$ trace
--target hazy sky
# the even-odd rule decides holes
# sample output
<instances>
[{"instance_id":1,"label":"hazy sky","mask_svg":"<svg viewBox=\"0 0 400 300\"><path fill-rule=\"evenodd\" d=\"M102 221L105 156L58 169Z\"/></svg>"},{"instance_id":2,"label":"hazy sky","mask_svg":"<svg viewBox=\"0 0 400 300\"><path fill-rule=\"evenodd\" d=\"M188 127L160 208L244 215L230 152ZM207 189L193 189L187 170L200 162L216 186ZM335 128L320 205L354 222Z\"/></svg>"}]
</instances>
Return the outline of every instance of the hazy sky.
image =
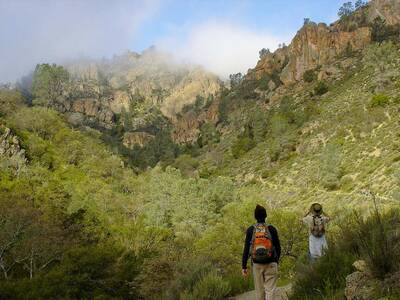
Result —
<instances>
[{"instance_id":1,"label":"hazy sky","mask_svg":"<svg viewBox=\"0 0 400 300\"><path fill-rule=\"evenodd\" d=\"M317 22L322 21L328 23L336 19L337 10L346 0L115 0L0 0L0 82L14 81L31 70L38 63L44 62L59 63L66 59L81 57L109 57L127 50L140 51L152 45L158 46L175 54L181 58L200 64L222 76L238 72L245 72L257 62L259 49L264 48L275 49L280 42L288 43L307 17Z\"/></svg>"}]
</instances>

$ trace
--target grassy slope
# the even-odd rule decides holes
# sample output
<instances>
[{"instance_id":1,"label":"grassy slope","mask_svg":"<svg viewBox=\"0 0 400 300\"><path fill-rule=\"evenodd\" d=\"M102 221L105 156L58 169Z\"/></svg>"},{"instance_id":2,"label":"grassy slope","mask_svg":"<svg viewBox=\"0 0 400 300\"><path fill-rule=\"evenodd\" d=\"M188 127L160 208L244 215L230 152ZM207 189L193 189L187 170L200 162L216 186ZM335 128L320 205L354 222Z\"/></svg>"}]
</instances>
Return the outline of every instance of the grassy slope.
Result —
<instances>
[{"instance_id":1,"label":"grassy slope","mask_svg":"<svg viewBox=\"0 0 400 300\"><path fill-rule=\"evenodd\" d=\"M267 163L268 149L268 134L263 142L238 159L233 159L229 146L233 141L235 134L228 134L216 148L200 158L204 165L217 165L216 174L235 177L240 184L255 184L259 190L277 196L271 200L280 206L303 207L314 201L322 202L331 210L341 209L345 203L347 208L354 207L366 208L372 205L358 192L367 187L378 193L386 204L399 203L398 172L399 172L400 144L398 114L399 105L394 102L400 95L400 90L394 79L385 86L384 93L391 98L392 103L384 106L370 107L377 76L372 68L363 68L359 62L357 67L346 74L345 78L330 84L330 91L319 98L310 101L315 101L316 110L320 113L313 115L311 119L300 128L297 138L297 150L286 159L272 164ZM330 189L323 186L323 170L321 170L323 164L327 164L328 173L339 171L337 188ZM293 96L300 101L305 101L310 99L308 91L313 87L309 84ZM391 72L397 68L397 63L386 72ZM221 163L214 163L219 155ZM335 149L329 152L329 147ZM340 166L335 171L335 165Z\"/></svg>"}]
</instances>

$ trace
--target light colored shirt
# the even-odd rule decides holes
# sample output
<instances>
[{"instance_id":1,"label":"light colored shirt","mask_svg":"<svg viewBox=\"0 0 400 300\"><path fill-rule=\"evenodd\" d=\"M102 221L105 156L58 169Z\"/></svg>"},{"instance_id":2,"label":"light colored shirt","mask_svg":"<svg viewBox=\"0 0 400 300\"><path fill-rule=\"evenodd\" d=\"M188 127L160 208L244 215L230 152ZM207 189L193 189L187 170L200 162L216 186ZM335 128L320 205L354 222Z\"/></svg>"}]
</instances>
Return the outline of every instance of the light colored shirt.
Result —
<instances>
[{"instance_id":1,"label":"light colored shirt","mask_svg":"<svg viewBox=\"0 0 400 300\"><path fill-rule=\"evenodd\" d=\"M310 256L313 258L317 258L322 256L324 252L328 247L325 235L323 235L320 237L315 237L315 236L311 234L311 229L313 228L314 224L314 219L313 215L310 214L303 218L303 223L307 225L309 228L309 248ZM330 218L326 216L320 216L319 220L318 221L325 225L326 224L330 221Z\"/></svg>"},{"instance_id":2,"label":"light colored shirt","mask_svg":"<svg viewBox=\"0 0 400 300\"><path fill-rule=\"evenodd\" d=\"M311 231L314 225L314 219L313 215L310 214L303 218L303 223L309 226L309 232L311 235ZM330 220L330 218L326 216L323 215L319 217L321 221L325 226Z\"/></svg>"}]
</instances>

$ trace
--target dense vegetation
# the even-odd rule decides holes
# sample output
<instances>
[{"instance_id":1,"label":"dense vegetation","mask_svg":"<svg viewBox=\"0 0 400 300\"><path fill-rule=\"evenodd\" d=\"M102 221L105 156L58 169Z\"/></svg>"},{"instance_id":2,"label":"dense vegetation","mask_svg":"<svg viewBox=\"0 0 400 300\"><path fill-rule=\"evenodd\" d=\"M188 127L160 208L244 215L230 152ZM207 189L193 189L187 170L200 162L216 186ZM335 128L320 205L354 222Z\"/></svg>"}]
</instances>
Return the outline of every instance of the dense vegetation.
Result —
<instances>
[{"instance_id":1,"label":"dense vegetation","mask_svg":"<svg viewBox=\"0 0 400 300\"><path fill-rule=\"evenodd\" d=\"M383 280L379 285L378 280L374 280L372 288L373 292L368 295L374 299L388 298L384 299L397 299L400 295L400 285L396 283L400 266L398 259L400 248L400 242L398 237L400 226L400 215L398 210L393 210L383 213L376 207L369 218L363 218L357 210L340 217L339 227L334 236L335 238L325 256L316 263L311 265L299 262L297 277L295 281L293 294L290 299L321 299L321 295L334 299L343 299L344 293L346 276L353 272L353 263L358 259L363 259L367 263L366 268L374 277ZM373 201L370 196L365 201Z\"/></svg>"},{"instance_id":2,"label":"dense vegetation","mask_svg":"<svg viewBox=\"0 0 400 300\"><path fill-rule=\"evenodd\" d=\"M20 143L27 161L18 161L7 155L0 156L0 299L9 299L221 299L253 288L251 280L240 277L240 262L245 229L253 222L253 209L257 203L266 205L269 221L278 228L283 247L279 285L294 281L294 299L342 298L346 276L353 272L352 263L359 258L366 260L378 283L374 292L379 297L397 297L399 292L389 281L398 271L398 237L400 189L400 148L398 114L400 99L400 58L395 29L377 21L373 28L375 42L360 53L349 52L332 64L340 76L317 81L319 69L307 70L298 89L282 88L274 96L271 90L282 86L278 74L250 80L239 73L232 75L230 89L223 88L217 100L198 97L194 104L184 107L183 114L199 114L217 101L219 123L204 122L200 127L197 140L191 145L176 145L171 138L171 125L156 107L144 106L139 92L132 94L130 111L122 110L113 129L70 125L64 115L54 110L53 100L65 97L75 97L80 91L64 92L73 80L61 66L42 64L35 69L30 93L8 88L0 89L0 138L9 127ZM325 257L311 267L307 262L307 231L298 221L311 202L322 202L326 211L335 217L329 230L330 249ZM155 138L144 146L128 149L121 146L121 136L135 127L131 120L139 115L152 121L147 129ZM354 18L354 8L347 4L341 11L341 19L351 27L366 20ZM99 76L101 82L98 97L107 94L107 78ZM367 188L379 196L372 202L359 192ZM365 3L357 0L357 8L361 13ZM270 54L269 50L262 49L260 58Z\"/></svg>"}]
</instances>

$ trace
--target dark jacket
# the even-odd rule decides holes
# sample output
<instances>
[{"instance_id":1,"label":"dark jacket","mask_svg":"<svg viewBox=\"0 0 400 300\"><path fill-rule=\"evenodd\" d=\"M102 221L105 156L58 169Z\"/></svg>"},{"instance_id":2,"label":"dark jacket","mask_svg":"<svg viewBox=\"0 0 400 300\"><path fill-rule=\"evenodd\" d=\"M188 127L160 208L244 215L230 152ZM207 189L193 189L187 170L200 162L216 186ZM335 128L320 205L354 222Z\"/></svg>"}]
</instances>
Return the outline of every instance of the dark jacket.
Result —
<instances>
[{"instance_id":1,"label":"dark jacket","mask_svg":"<svg viewBox=\"0 0 400 300\"><path fill-rule=\"evenodd\" d=\"M252 238L254 229L254 224L247 229L245 241L243 254L242 261L242 269L247 269L247 262L249 257ZM269 224L268 228L270 232L272 240L272 242L275 248L277 256L272 262L279 262L279 261L281 254L281 248L278 233L275 227Z\"/></svg>"}]
</instances>

